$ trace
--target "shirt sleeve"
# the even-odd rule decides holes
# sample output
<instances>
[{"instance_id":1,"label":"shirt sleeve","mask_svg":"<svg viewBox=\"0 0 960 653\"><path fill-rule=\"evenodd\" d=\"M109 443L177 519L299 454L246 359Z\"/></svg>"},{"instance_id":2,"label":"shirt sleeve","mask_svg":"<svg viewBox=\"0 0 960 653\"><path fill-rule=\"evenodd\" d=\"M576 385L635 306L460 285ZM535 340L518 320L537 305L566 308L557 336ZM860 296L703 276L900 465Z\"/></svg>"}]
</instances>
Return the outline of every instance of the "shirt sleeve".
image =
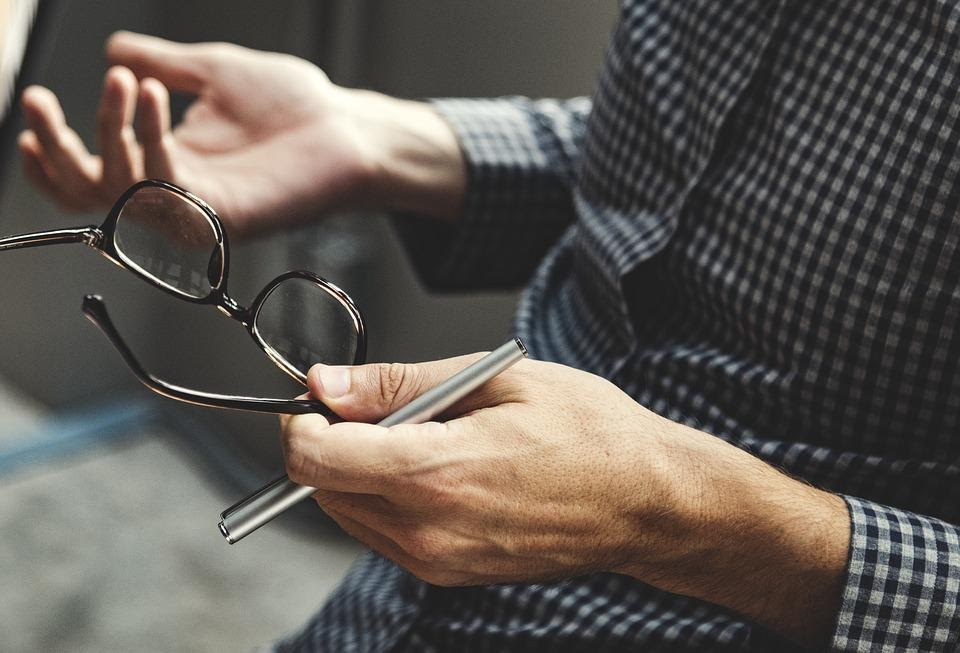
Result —
<instances>
[{"instance_id":1,"label":"shirt sleeve","mask_svg":"<svg viewBox=\"0 0 960 653\"><path fill-rule=\"evenodd\" d=\"M467 164L468 184L461 218L455 226L441 225L435 221L402 216L395 222L419 275L428 286L437 290L508 288L526 283L540 259L574 218L571 196L586 119L592 106L588 97L568 100L534 100L518 97L495 99L442 99L431 103L456 132Z\"/></svg>"},{"instance_id":2,"label":"shirt sleeve","mask_svg":"<svg viewBox=\"0 0 960 653\"><path fill-rule=\"evenodd\" d=\"M938 651L955 651L960 643L960 527L932 518L851 497L846 497L852 520L851 548L842 603L833 640L833 649L839 651L907 650Z\"/></svg>"}]
</instances>

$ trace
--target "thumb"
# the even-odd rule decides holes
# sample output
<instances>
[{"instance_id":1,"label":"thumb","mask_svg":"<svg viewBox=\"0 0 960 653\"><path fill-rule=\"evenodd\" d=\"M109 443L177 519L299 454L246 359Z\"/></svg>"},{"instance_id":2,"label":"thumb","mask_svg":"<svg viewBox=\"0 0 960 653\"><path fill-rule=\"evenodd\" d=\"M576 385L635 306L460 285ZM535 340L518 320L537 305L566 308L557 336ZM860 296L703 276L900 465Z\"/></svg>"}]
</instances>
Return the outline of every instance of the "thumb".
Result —
<instances>
[{"instance_id":1,"label":"thumb","mask_svg":"<svg viewBox=\"0 0 960 653\"><path fill-rule=\"evenodd\" d=\"M211 43L185 44L131 32L121 31L113 34L107 41L106 49L108 61L113 65L121 65L130 68L139 78L154 77L171 89L197 95L212 76L212 68L221 57L226 45Z\"/></svg>"},{"instance_id":2,"label":"thumb","mask_svg":"<svg viewBox=\"0 0 960 653\"><path fill-rule=\"evenodd\" d=\"M397 363L381 363L356 366L337 366L315 365L309 371L307 379L311 395L324 403L345 420L371 422L384 418L477 360L483 354L474 354L418 364Z\"/></svg>"}]
</instances>

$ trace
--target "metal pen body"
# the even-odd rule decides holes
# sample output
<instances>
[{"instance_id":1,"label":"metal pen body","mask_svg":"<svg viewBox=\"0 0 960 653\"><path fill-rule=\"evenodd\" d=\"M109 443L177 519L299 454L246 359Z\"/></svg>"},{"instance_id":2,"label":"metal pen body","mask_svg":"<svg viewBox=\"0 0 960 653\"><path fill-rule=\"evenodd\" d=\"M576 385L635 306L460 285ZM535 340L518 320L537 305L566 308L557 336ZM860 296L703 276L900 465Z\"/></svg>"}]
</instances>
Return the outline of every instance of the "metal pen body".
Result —
<instances>
[{"instance_id":1,"label":"metal pen body","mask_svg":"<svg viewBox=\"0 0 960 653\"><path fill-rule=\"evenodd\" d=\"M513 339L422 395L377 424L387 427L405 423L409 424L427 421L526 356L526 349L518 339ZM296 484L284 475L221 513L219 530L229 544L233 544L299 502L311 496L317 489Z\"/></svg>"}]
</instances>

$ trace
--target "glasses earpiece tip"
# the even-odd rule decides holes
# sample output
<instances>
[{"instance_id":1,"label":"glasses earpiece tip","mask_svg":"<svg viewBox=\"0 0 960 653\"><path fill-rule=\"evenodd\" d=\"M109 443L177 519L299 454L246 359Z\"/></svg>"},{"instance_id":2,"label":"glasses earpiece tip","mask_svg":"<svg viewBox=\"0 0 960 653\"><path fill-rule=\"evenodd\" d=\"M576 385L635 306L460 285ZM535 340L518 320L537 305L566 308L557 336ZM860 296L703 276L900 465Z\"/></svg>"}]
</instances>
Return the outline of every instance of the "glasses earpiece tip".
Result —
<instances>
[{"instance_id":1,"label":"glasses earpiece tip","mask_svg":"<svg viewBox=\"0 0 960 653\"><path fill-rule=\"evenodd\" d=\"M103 304L103 299L101 296L93 294L86 294L83 298L82 307L84 312L86 312L92 308L98 307Z\"/></svg>"}]
</instances>

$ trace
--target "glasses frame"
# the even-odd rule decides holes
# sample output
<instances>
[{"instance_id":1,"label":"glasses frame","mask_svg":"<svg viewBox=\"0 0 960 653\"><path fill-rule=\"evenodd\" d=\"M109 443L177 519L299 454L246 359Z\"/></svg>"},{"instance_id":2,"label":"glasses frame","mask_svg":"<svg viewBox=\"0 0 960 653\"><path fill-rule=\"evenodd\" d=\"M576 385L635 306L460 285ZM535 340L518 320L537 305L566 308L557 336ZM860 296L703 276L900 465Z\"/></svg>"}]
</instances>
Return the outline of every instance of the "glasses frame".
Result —
<instances>
[{"instance_id":1,"label":"glasses frame","mask_svg":"<svg viewBox=\"0 0 960 653\"><path fill-rule=\"evenodd\" d=\"M95 295L86 295L83 300L82 312L107 338L119 353L126 364L140 382L152 391L169 398L199 406L273 414L308 414L319 413L328 418L337 419L336 414L321 402L309 399L275 399L212 393L183 387L166 381L147 371L121 336L110 318L106 305L102 297Z\"/></svg>"},{"instance_id":2,"label":"glasses frame","mask_svg":"<svg viewBox=\"0 0 960 653\"><path fill-rule=\"evenodd\" d=\"M53 230L0 238L0 251L55 244L82 243L94 248L109 260L177 298L197 304L213 306L226 316L242 324L256 345L283 371L301 384L306 384L306 376L267 343L257 328L257 318L266 300L279 285L292 278L304 279L315 284L337 302L350 316L357 344L352 364L362 364L366 355L367 330L362 315L348 294L334 284L308 271L293 270L276 277L260 291L249 308L242 306L228 295L229 247L225 229L215 211L206 202L184 189L164 180L148 179L134 184L121 195L111 209L102 225ZM212 290L204 297L192 296L152 276L116 248L116 230L123 208L135 193L149 187L160 188L176 194L196 206L207 219L213 230L221 264L218 280L210 279ZM140 381L159 394L198 405L258 412L298 414L303 413L321 413L332 416L328 408L318 401L290 399L269 399L218 394L195 390L171 384L147 372L132 353L111 321L102 298L88 294L84 299L82 311L108 338Z\"/></svg>"},{"instance_id":3,"label":"glasses frame","mask_svg":"<svg viewBox=\"0 0 960 653\"><path fill-rule=\"evenodd\" d=\"M81 243L92 247L113 263L135 274L151 284L181 299L195 303L209 303L218 289L225 294L226 271L229 267L229 250L223 225L213 209L202 200L184 189L165 181L150 179L138 182L126 190L113 205L101 226L91 225L83 227L50 230L0 238L0 251L57 244ZM126 257L116 248L116 232L121 213L128 200L140 190L149 187L162 188L183 197L199 208L212 227L221 259L220 277L216 285L211 282L212 290L206 297L198 298L177 289L152 276Z\"/></svg>"}]
</instances>

